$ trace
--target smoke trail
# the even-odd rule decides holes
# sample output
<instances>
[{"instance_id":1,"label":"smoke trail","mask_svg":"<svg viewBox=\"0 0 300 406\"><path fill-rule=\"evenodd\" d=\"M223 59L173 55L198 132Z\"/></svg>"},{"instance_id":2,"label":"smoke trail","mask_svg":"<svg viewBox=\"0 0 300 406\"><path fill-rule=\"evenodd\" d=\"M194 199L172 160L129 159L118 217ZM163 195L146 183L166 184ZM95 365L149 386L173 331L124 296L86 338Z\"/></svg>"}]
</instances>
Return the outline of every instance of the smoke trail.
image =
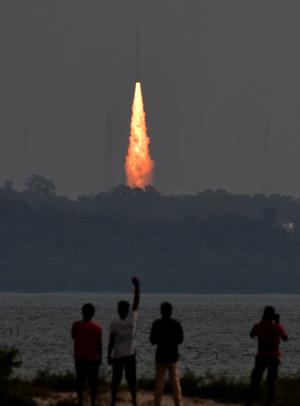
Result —
<instances>
[{"instance_id":1,"label":"smoke trail","mask_svg":"<svg viewBox=\"0 0 300 406\"><path fill-rule=\"evenodd\" d=\"M129 143L125 166L127 182L127 185L131 187L136 187L143 188L147 185L152 183L155 164L151 157L149 150L150 139L147 134L146 119L144 108L141 85L141 82L136 82L135 89L134 98L132 106L132 114L131 119Z\"/></svg>"}]
</instances>

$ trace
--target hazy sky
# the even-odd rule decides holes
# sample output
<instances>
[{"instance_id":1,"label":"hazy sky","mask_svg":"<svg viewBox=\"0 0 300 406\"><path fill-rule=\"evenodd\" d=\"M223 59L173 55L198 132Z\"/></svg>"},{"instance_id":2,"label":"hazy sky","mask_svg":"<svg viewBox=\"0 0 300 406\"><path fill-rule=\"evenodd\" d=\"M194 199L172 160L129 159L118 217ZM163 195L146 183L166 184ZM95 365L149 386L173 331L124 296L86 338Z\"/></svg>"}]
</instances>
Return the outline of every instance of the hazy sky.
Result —
<instances>
[{"instance_id":1,"label":"hazy sky","mask_svg":"<svg viewBox=\"0 0 300 406\"><path fill-rule=\"evenodd\" d=\"M156 163L155 186L163 193L195 193L208 188L215 189L220 188L239 193L259 191L262 177L262 155L265 114L270 116L272 160L271 165L273 191L300 196L300 136L300 1L251 0L86 0L1 0L0 5L0 182L10 178L21 188L24 170L23 153L25 117L28 112L30 124L30 172L52 178L56 182L58 192L73 196L102 190L105 182L105 145L107 133L107 113L111 112L114 153L115 184L124 183L124 161L128 140L130 112L135 76L135 35L137 22L142 26L142 66L143 88L152 155Z\"/></svg>"}]
</instances>

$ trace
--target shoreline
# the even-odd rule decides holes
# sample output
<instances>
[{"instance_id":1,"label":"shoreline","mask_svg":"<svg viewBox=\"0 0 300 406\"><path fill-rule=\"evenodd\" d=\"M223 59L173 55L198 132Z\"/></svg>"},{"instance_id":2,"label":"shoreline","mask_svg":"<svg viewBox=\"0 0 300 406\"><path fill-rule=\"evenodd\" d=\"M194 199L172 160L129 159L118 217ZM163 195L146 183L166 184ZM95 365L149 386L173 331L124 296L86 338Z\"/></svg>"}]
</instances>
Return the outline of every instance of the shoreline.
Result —
<instances>
[{"instance_id":1,"label":"shoreline","mask_svg":"<svg viewBox=\"0 0 300 406\"><path fill-rule=\"evenodd\" d=\"M213 292L190 292L182 291L174 292L163 291L159 292L155 291L143 291L142 294L148 296L155 296L166 295L171 297L176 296L176 297L181 296L223 296L230 297L234 296L241 297L247 296L251 297L255 296L262 297L271 297L269 296L284 297L288 296L291 297L296 297L300 296L300 291L299 293L291 292L251 292ZM132 291L74 291L70 290L62 291L26 291L22 291L19 290L15 291L0 291L0 295L66 295L64 294L73 295L84 295L88 294L93 295L128 295L128 296L132 295Z\"/></svg>"},{"instance_id":2,"label":"shoreline","mask_svg":"<svg viewBox=\"0 0 300 406\"><path fill-rule=\"evenodd\" d=\"M245 403L249 388L249 379L236 379L214 375L200 376L195 376L192 372L188 372L181 379L181 383L185 406L213 406L234 405L239 406ZM32 380L24 380L15 378L10 381L11 394L17 394L26 400L33 402L29 406L76 406L75 376L72 371L64 374L55 374L45 371L37 376ZM284 406L299 406L300 402L300 373L291 375L280 375L278 380L277 391L278 402L284 402ZM139 406L149 406L153 404L154 379L138 379L138 388ZM99 379L99 386L98 388L99 400L98 404L102 406L110 406L110 381L107 376ZM120 388L119 396L120 404L131 404L127 387L123 382ZM167 406L174 405L171 397L172 389L170 383L166 379L165 394L163 404ZM264 404L266 392L266 387L263 383L257 404ZM13 403L13 406L28 406L24 403Z\"/></svg>"}]
</instances>

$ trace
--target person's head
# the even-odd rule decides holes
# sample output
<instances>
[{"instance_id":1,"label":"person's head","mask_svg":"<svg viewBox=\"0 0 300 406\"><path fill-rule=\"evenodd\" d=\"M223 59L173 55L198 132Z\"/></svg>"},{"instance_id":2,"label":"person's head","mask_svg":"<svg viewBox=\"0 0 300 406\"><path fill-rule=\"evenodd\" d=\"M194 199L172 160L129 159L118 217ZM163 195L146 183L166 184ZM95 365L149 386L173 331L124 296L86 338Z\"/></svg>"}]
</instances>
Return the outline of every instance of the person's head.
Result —
<instances>
[{"instance_id":1,"label":"person's head","mask_svg":"<svg viewBox=\"0 0 300 406\"><path fill-rule=\"evenodd\" d=\"M125 319L128 315L130 308L130 303L127 301L126 301L123 300L118 303L118 313L121 319Z\"/></svg>"},{"instance_id":2,"label":"person's head","mask_svg":"<svg viewBox=\"0 0 300 406\"><path fill-rule=\"evenodd\" d=\"M87 321L91 320L95 313L95 309L94 305L90 303L87 303L82 306L82 313L84 320L88 320Z\"/></svg>"},{"instance_id":3,"label":"person's head","mask_svg":"<svg viewBox=\"0 0 300 406\"><path fill-rule=\"evenodd\" d=\"M163 318L170 318L172 314L172 310L173 310L172 306L169 302L165 302L163 303L162 303L160 308L161 314Z\"/></svg>"},{"instance_id":4,"label":"person's head","mask_svg":"<svg viewBox=\"0 0 300 406\"><path fill-rule=\"evenodd\" d=\"M262 320L267 321L273 321L274 319L275 314L275 310L273 306L266 306L264 309Z\"/></svg>"}]
</instances>

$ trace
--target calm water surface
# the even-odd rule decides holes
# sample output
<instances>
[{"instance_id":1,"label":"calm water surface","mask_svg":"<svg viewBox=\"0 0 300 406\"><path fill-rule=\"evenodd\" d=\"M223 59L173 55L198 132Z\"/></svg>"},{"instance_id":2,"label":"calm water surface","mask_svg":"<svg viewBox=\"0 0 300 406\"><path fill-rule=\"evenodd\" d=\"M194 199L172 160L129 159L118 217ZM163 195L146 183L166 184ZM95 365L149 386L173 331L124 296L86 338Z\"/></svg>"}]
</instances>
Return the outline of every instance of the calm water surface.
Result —
<instances>
[{"instance_id":1,"label":"calm water surface","mask_svg":"<svg viewBox=\"0 0 300 406\"><path fill-rule=\"evenodd\" d=\"M274 305L279 313L290 337L290 341L282 344L283 359L282 370L287 373L300 371L300 296L288 295L199 295L167 294L144 294L142 298L137 339L138 348L139 374L149 376L153 373L154 348L147 342L152 321L159 316L159 306L162 301L168 300L174 304L174 317L181 321L185 332L185 342L181 349L181 370L189 369L198 374L208 372L233 376L248 376L251 370L256 349L255 342L249 338L249 331L254 322L259 320L263 307L268 304ZM80 318L80 306L86 302L94 303L97 311L96 318L104 327L104 359L106 359L106 350L110 320L116 316L116 304L121 299L131 300L131 295L123 294L57 293L45 294L24 294L0 293L0 345L14 345L21 350L23 364L19 373L32 376L36 371L46 369L63 371L73 368L72 351L72 341L70 337L70 329L73 321Z\"/></svg>"}]
</instances>

